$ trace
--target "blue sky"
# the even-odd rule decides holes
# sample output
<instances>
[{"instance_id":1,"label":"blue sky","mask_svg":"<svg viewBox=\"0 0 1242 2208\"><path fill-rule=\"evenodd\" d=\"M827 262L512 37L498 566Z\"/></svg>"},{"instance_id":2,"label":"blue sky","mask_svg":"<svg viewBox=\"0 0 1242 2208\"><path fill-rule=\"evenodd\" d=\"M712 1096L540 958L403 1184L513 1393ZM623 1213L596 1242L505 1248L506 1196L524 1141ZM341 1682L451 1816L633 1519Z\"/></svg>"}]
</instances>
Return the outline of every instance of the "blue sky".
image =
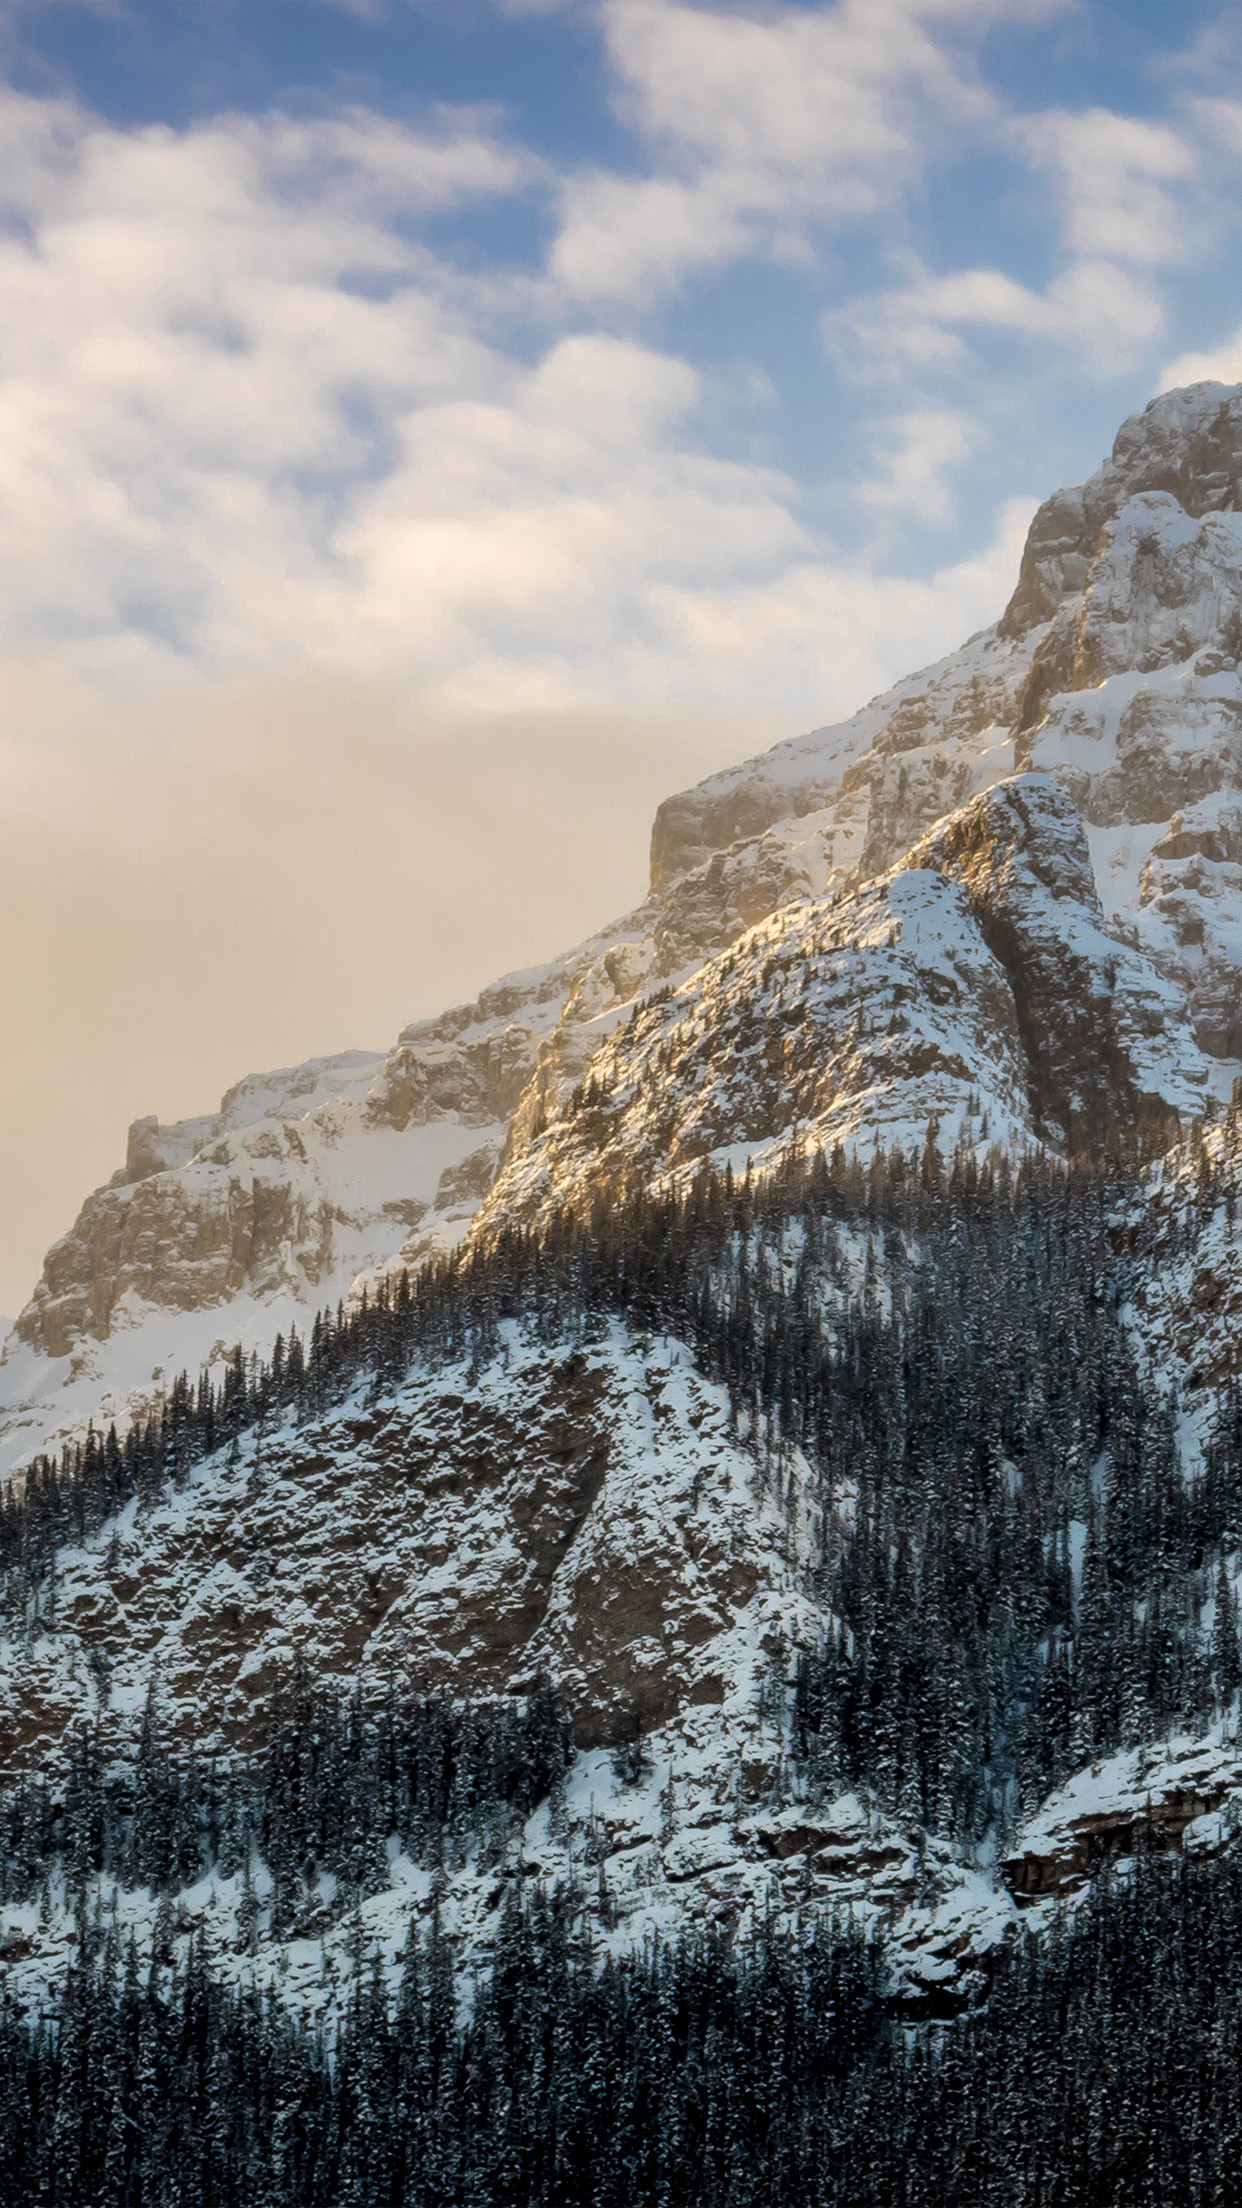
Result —
<instances>
[{"instance_id":1,"label":"blue sky","mask_svg":"<svg viewBox=\"0 0 1242 2208\"><path fill-rule=\"evenodd\" d=\"M280 672L314 663L458 710L739 703L824 718L991 615L1002 601L1032 500L1095 465L1120 419L1172 376L1241 373L1242 42L1219 9L1097 0L851 0L784 7L657 0L207 0L36 2L4 14L7 230L0 267L1 552L10 649L49 654L88 680L124 685L161 666Z\"/></svg>"}]
</instances>

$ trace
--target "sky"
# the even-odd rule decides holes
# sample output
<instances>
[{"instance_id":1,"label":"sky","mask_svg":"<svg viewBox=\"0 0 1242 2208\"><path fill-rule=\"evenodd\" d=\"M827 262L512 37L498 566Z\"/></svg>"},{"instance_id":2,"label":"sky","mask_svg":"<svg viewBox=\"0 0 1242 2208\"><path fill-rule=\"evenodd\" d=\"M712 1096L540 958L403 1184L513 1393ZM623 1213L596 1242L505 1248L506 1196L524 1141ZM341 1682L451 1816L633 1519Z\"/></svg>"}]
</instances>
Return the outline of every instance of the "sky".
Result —
<instances>
[{"instance_id":1,"label":"sky","mask_svg":"<svg viewBox=\"0 0 1242 2208\"><path fill-rule=\"evenodd\" d=\"M1152 0L712 0L0 0L0 1309L14 1310L87 1189L120 1162L129 1117L202 1111L244 1071L353 1045L384 1048L403 1024L579 937L641 893L649 815L662 794L781 737L835 719L1000 613L1037 499L1098 465L1123 417L1171 383L1242 375L1242 24L1236 10Z\"/></svg>"}]
</instances>

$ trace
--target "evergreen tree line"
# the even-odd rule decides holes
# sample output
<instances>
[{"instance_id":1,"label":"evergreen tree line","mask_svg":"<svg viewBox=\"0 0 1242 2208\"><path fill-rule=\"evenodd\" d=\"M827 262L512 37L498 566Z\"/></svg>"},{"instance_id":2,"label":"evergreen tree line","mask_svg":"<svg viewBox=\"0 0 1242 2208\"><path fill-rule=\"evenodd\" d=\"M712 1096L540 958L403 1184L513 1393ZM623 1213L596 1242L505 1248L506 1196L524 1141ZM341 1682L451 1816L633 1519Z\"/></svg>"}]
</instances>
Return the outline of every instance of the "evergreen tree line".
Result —
<instances>
[{"instance_id":1,"label":"evergreen tree line","mask_svg":"<svg viewBox=\"0 0 1242 2208\"><path fill-rule=\"evenodd\" d=\"M54 1781L45 1776L8 1788L0 1797L0 1902L27 1901L59 1870L71 1895L82 1895L98 1873L110 1874L122 1885L172 1894L209 1874L246 1879L260 1861L272 1879L270 1931L287 1937L327 1872L347 1899L386 1887L392 1839L414 1860L432 1867L462 1859L469 1848L483 1863L498 1861L513 1830L562 1780L569 1752L566 1732L549 1690L541 1683L527 1696L471 1705L432 1695L401 1697L394 1691L368 1709L315 1684L300 1667L256 1719L257 1747L220 1765L178 1748L162 1733L154 1700L148 1700L135 1757L105 1760L97 1725L80 1728Z\"/></svg>"},{"instance_id":2,"label":"evergreen tree line","mask_svg":"<svg viewBox=\"0 0 1242 2208\"><path fill-rule=\"evenodd\" d=\"M197 1944L180 1965L156 1958L145 1968L107 1936L86 1937L54 2021L0 2011L0 2188L20 2208L579 2208L1085 2208L1226 2208L1242 2199L1242 1868L1236 1850L1212 1864L1141 1861L1124 1884L1104 1880L1068 1927L1012 1956L985 2010L919 2034L885 2019L877 1954L850 1931L821 1924L798 1940L762 1928L746 1943L684 1939L618 1961L591 1954L567 1915L541 1895L507 1909L490 1968L465 2006L447 1942L412 1932L398 1986L364 1970L334 2038L253 1990L223 1987Z\"/></svg>"},{"instance_id":3,"label":"evergreen tree line","mask_svg":"<svg viewBox=\"0 0 1242 2208\"><path fill-rule=\"evenodd\" d=\"M813 1425L807 1393L791 1421L816 1467L828 1518L820 1585L837 1622L824 1647L797 1664L794 1744L823 1784L862 1782L885 1807L968 1840L999 1826L999 1837L1083 1762L1231 1710L1242 1681L1237 1604L1226 1566L1242 1545L1242 1394L1233 1382L1221 1394L1205 1459L1188 1477L1176 1444L1177 1401L1142 1384L1120 1316L1136 1263L1170 1224L1124 1215L1116 1168L1063 1175L1025 1168L1009 1193L1002 1178L957 1174L914 1237L889 1234L877 1277L837 1325L830 1382ZM1219 1205L1232 1214L1233 1189L1195 1133L1187 1146L1193 1168L1173 1225L1184 1244ZM781 1311L772 1329L778 1403L798 1392L797 1365L815 1353ZM786 1300L799 1316L810 1301L795 1288Z\"/></svg>"},{"instance_id":4,"label":"evergreen tree line","mask_svg":"<svg viewBox=\"0 0 1242 2208\"><path fill-rule=\"evenodd\" d=\"M449 1357L483 1362L501 1351L500 1323L515 1318L541 1339L591 1338L611 1316L685 1340L702 1371L728 1391L738 1432L792 1512L813 1506L822 1525L817 1587L837 1622L824 1648L800 1660L794 1698L793 1751L814 1785L861 1784L884 1806L964 1839L1007 1825L1082 1761L1226 1708L1241 1679L1235 1606L1224 1565L1242 1537L1242 1398L1226 1396L1204 1468L1188 1482L1177 1460L1174 1406L1143 1388L1119 1317L1136 1260L1132 1164L1124 1159L1067 1168L1046 1158L942 1161L931 1138L920 1157L794 1161L758 1187L704 1170L681 1196L628 1195L428 1268L354 1311L317 1318L308 1346L281 1343L269 1363L236 1357L221 1383L178 1381L162 1410L120 1440L112 1432L39 1467L0 1513L11 1617L31 1628L54 1611L53 1555L136 1494L141 1506L207 1453L276 1418L316 1418L362 1380L379 1390ZM1205 1215L1225 1194L1200 1142L1186 1204Z\"/></svg>"},{"instance_id":5,"label":"evergreen tree line","mask_svg":"<svg viewBox=\"0 0 1242 2208\"><path fill-rule=\"evenodd\" d=\"M1144 1389L1117 1313L1125 1279L1109 1243L1107 1217L1070 1200L1058 1217L1034 1209L1018 1221L963 1209L948 1232L925 1236L917 1271L900 1289L901 1316L853 1308L841 1326L833 1395L808 1442L828 1514L819 1584L837 1622L824 1647L798 1664L794 1719L796 1751L821 1769L824 1783L864 1781L884 1806L969 1839L1028 1811L1071 1770L1101 1754L1204 1721L1232 1705L1241 1678L1236 1600L1225 1568L1242 1535L1242 1416L1236 1389L1226 1394L1203 1465L1188 1476L1178 1457L1175 1404Z\"/></svg>"},{"instance_id":6,"label":"evergreen tree line","mask_svg":"<svg viewBox=\"0 0 1242 2208\"><path fill-rule=\"evenodd\" d=\"M57 1460L41 1455L0 1495L0 1566L11 1624L20 1619L52 1573L57 1548L86 1539L135 1499L142 1509L182 1481L193 1466L277 1420L321 1418L365 1377L377 1392L400 1384L417 1364L426 1370L467 1356L478 1369L498 1351L500 1321L517 1318L541 1341L591 1332L606 1317L623 1314L637 1328L671 1333L693 1344L705 1368L798 1443L814 1402L794 1376L809 1319L821 1333L819 1310L807 1311L805 1290L814 1265L833 1264L833 1224L860 1228L872 1239L867 1283L873 1294L886 1255L952 1221L964 1203L1014 1213L1066 1206L1068 1190L1116 1208L1135 1185L1132 1162L1065 1168L1039 1156L978 1166L956 1157L946 1172L930 1133L922 1157L883 1153L867 1168L842 1154L793 1159L758 1183L704 1167L682 1192L653 1196L641 1187L597 1194L587 1212L567 1210L539 1229L508 1226L487 1243L435 1260L350 1307L318 1312L307 1337L278 1338L270 1360L235 1349L219 1377L178 1375L159 1404L120 1435L114 1426L65 1446ZM805 1223L811 1238L796 1297L789 1304L768 1274L774 1242ZM800 1341L780 1332L789 1317L803 1321Z\"/></svg>"}]
</instances>

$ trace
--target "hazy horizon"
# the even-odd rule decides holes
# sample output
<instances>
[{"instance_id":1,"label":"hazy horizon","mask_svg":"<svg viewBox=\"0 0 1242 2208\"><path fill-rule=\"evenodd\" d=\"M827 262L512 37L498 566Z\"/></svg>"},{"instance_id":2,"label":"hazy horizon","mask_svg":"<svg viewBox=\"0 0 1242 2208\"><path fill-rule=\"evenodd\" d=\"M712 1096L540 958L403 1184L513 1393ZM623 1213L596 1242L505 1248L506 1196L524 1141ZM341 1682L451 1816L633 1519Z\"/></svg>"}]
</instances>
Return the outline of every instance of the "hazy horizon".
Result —
<instances>
[{"instance_id":1,"label":"hazy horizon","mask_svg":"<svg viewBox=\"0 0 1242 2208\"><path fill-rule=\"evenodd\" d=\"M152 1111L164 1121L215 1109L224 1090L245 1074L353 1047L387 1050L404 1024L469 998L501 973L551 957L636 903L646 887L648 833L657 802L676 788L797 730L792 715L430 717L375 693L310 678L201 702L170 743L157 714L144 729L100 732L90 747L71 729L17 771L11 734L4 754L21 802L4 820L0 862L0 931L19 954L0 965L0 1019L9 1044L0 1073L0 1311L12 1318L29 1296L50 1243L69 1228L84 1196L123 1162L128 1122Z\"/></svg>"}]
</instances>

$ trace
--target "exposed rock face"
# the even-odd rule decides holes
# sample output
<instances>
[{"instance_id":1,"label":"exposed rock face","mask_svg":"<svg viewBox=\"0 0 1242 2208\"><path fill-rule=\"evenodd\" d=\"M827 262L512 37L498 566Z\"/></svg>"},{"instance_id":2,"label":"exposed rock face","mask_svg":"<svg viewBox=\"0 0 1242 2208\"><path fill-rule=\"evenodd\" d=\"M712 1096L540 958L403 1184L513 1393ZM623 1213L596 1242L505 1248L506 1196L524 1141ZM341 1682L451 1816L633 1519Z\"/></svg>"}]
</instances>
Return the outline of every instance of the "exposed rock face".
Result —
<instances>
[{"instance_id":1,"label":"exposed rock face","mask_svg":"<svg viewBox=\"0 0 1242 2208\"><path fill-rule=\"evenodd\" d=\"M1024 1827L1001 1867L1004 1881L1024 1912L1041 1903L1078 1899L1104 1863L1146 1852L1213 1853L1236 1831L1242 1806L1242 1761L1237 1744L1218 1727L1204 1737L1184 1737L1107 1758L1078 1773L1052 1796Z\"/></svg>"},{"instance_id":2,"label":"exposed rock face","mask_svg":"<svg viewBox=\"0 0 1242 2208\"><path fill-rule=\"evenodd\" d=\"M508 1194L527 1206L574 1093L637 1004L707 968L756 925L783 914L771 941L796 953L799 904L839 901L814 958L838 960L816 1003L792 990L761 1058L732 1059L696 1120L678 1108L672 1135L685 1158L735 1143L768 1145L799 1119L828 1139L894 1141L936 1113L951 1140L973 1095L991 1134L1064 1142L1097 1114L1195 1113L1209 1087L1226 1096L1242 1047L1242 522L1238 459L1242 395L1209 384L1163 397L1122 427L1110 459L1085 486L1052 497L1034 519L1017 589L1001 622L836 728L821 729L665 802L653 830L651 894L634 912L546 967L504 978L470 1005L408 1028L382 1063L354 1054L242 1083L207 1120L135 1126L126 1165L53 1252L0 1371L7 1462L237 1337L260 1346L325 1302L459 1239L484 1201L493 1219ZM916 866L957 889L896 889L904 855L1016 767L1054 775L1083 816L1103 911L1072 892L1093 947L1059 932L1057 896L1039 948L1031 896L1020 943L999 882L981 891L966 862L922 852ZM926 970L937 972L963 908L962 1027L903 966L914 925L893 904L919 894L926 905L918 925L943 937ZM890 982L851 939L870 912L886 941ZM1199 1066L1176 1022L1179 1003L1194 1029ZM782 1066L794 1084L781 1107Z\"/></svg>"},{"instance_id":3,"label":"exposed rock face","mask_svg":"<svg viewBox=\"0 0 1242 2208\"><path fill-rule=\"evenodd\" d=\"M1021 636L1054 616L1064 600L1081 594L1086 586L1103 531L1129 501L1145 493L1167 494L1192 518L1242 507L1242 398L1236 390L1207 382L1165 394L1121 426L1110 458L1084 486L1058 491L1040 507L1031 525L1016 589L1000 625L1003 634Z\"/></svg>"},{"instance_id":4,"label":"exposed rock face","mask_svg":"<svg viewBox=\"0 0 1242 2208\"><path fill-rule=\"evenodd\" d=\"M1236 1106L1198 1141L1183 1145L1152 1166L1144 1177L1141 1203L1129 1218L1118 1221L1118 1232L1135 1243L1130 1319L1133 1338L1148 1371L1198 1404L1242 1373L1242 1235L1238 1234L1242 1198L1242 1121Z\"/></svg>"},{"instance_id":5,"label":"exposed rock face","mask_svg":"<svg viewBox=\"0 0 1242 2208\"><path fill-rule=\"evenodd\" d=\"M727 1404L673 1349L644 1357L623 1337L592 1352L515 1347L481 1376L456 1368L376 1403L350 1405L318 1427L286 1428L250 1444L237 1465L218 1460L144 1516L131 1507L97 1544L62 1559L51 1630L1 1651L0 1772L45 1760L81 1716L101 1711L106 1735L124 1739L156 1673L168 1722L183 1741L221 1749L244 1735L255 1704L301 1649L320 1677L376 1688L391 1677L500 1693L545 1670L564 1689L585 1745L627 1739L662 1724L684 1706L715 1705L749 1685L765 1651L812 1634L822 1621L795 1588L784 1513L757 1491L754 1461L729 1439Z\"/></svg>"},{"instance_id":6,"label":"exposed rock face","mask_svg":"<svg viewBox=\"0 0 1242 2208\"><path fill-rule=\"evenodd\" d=\"M39 1287L14 1326L19 1341L53 1359L68 1357L84 1336L102 1340L155 1305L176 1314L215 1310L237 1298L291 1296L303 1304L345 1290L374 1245L391 1248L431 1204L444 1171L454 1171L497 1127L441 1118L376 1132L361 1160L349 1138L357 1133L360 1107L337 1103L319 1107L302 1119L266 1119L204 1146L186 1165L117 1181L88 1200L73 1229L49 1253Z\"/></svg>"},{"instance_id":7,"label":"exposed rock face","mask_svg":"<svg viewBox=\"0 0 1242 2208\"><path fill-rule=\"evenodd\" d=\"M933 1120L944 1142L1091 1141L1118 1127L1202 1109L1206 1073L1173 988L1142 958L1106 934L1083 831L1066 792L1048 777L1028 775L995 786L917 844L895 868L847 896L784 907L662 1000L652 1000L600 1047L587 1082L509 1162L481 1212L477 1230L636 1181L654 1185L709 1156L721 1167L788 1144L827 1149L838 1143L915 1147Z\"/></svg>"},{"instance_id":8,"label":"exposed rock face","mask_svg":"<svg viewBox=\"0 0 1242 2208\"><path fill-rule=\"evenodd\" d=\"M384 1063L381 1054L348 1050L326 1059L314 1059L299 1066L247 1077L227 1091L217 1113L162 1126L154 1115L134 1121L129 1130L126 1165L113 1176L112 1186L129 1186L160 1172L175 1170L212 1144L266 1119L295 1119L336 1098L363 1094Z\"/></svg>"},{"instance_id":9,"label":"exposed rock face","mask_svg":"<svg viewBox=\"0 0 1242 2208\"><path fill-rule=\"evenodd\" d=\"M1039 720L1038 699L1084 683L1073 679L1049 682L1049 668L1064 665L1071 678L1084 607L1093 602L1104 533L1136 501L1136 511L1128 528L1110 541L1123 563L1142 543L1144 514L1177 510L1187 522L1242 509L1242 395L1209 383L1162 396L1121 427L1110 458L1086 485L1056 492L1037 512L1028 535L1015 594L996 628L921 674L900 683L841 727L818 730L667 800L659 807L652 839L652 886L659 886L702 863L711 852L749 841L783 818L807 816L858 781L857 769L866 760L863 779L876 770L871 754L882 758L918 751L928 744L968 745L984 729L1003 734ZM1177 640L1141 555L1129 635L1116 641L1121 652L1135 652L1135 628L1154 612L1158 634L1138 639L1133 666ZM869 868L891 862L925 823L903 819L878 832L889 837L887 852ZM1204 544L1219 553L1223 540L1209 531ZM966 792L953 792L939 810L947 812Z\"/></svg>"},{"instance_id":10,"label":"exposed rock face","mask_svg":"<svg viewBox=\"0 0 1242 2208\"><path fill-rule=\"evenodd\" d=\"M321 1423L247 1438L235 1463L217 1457L142 1514L132 1505L84 1548L65 1551L41 1629L0 1640L0 1776L56 1771L61 1750L83 1720L98 1720L104 1757L134 1740L154 1684L162 1734L202 1755L228 1754L252 1729L255 1706L303 1655L316 1676L371 1696L395 1680L486 1694L548 1675L576 1714L579 1749L558 1814L540 1808L519 1835L513 1873L590 1883L601 1920L622 1947L680 1920L721 1929L751 1912L793 1922L811 1905L850 1911L887 1941L895 2002L908 2014L951 2015L977 1997L1016 1926L1016 1910L949 1845L868 1810L850 1794L790 1802L781 1781L782 1737L765 1710L764 1685L823 1634L825 1615L805 1585L818 1534L796 1462L773 1494L732 1433L726 1398L697 1374L678 1345L632 1339L618 1327L607 1341L579 1351L511 1341L482 1373L454 1366L367 1401L360 1396ZM347 1983L350 1938L395 1958L415 1917L435 1909L463 1942L485 1944L505 1892L504 1879L452 1861L437 1880L398 1860L383 1891L318 1912L311 1946L299 1924L253 1943L240 1922L240 1881L218 1876L175 1902L178 1936L202 1929L222 1970L322 2003L332 1957ZM22 1997L54 1979L72 1935L71 1912L0 1909L0 1975ZM154 1932L151 1896L107 1891L106 1908L145 1945Z\"/></svg>"},{"instance_id":11,"label":"exposed rock face","mask_svg":"<svg viewBox=\"0 0 1242 2208\"><path fill-rule=\"evenodd\" d=\"M1169 1124L1203 1109L1206 1076L1174 992L1153 968L1107 934L1085 835L1063 788L1046 776L1026 775L998 785L915 847L907 864L928 866L961 883L980 933L1007 976L1025 1059L1031 1121L1037 1135L1082 1150L1122 1126Z\"/></svg>"},{"instance_id":12,"label":"exposed rock face","mask_svg":"<svg viewBox=\"0 0 1242 2208\"><path fill-rule=\"evenodd\" d=\"M865 862L867 802L858 803L857 792L879 797L880 810L895 800L899 811L887 830L890 860L936 814L912 813L911 776L928 778L928 763L919 755L932 750L930 781L944 792L937 812L949 810L970 791L954 779L969 768L984 735L1001 736L1014 725L1035 644L1024 632L1003 635L995 629L982 632L956 653L896 685L843 724L814 731L666 800L657 811L651 846L652 888L658 890L702 866L714 852L757 842L772 826L821 814L837 799L854 797L837 831L842 840L835 864L845 876Z\"/></svg>"}]
</instances>

